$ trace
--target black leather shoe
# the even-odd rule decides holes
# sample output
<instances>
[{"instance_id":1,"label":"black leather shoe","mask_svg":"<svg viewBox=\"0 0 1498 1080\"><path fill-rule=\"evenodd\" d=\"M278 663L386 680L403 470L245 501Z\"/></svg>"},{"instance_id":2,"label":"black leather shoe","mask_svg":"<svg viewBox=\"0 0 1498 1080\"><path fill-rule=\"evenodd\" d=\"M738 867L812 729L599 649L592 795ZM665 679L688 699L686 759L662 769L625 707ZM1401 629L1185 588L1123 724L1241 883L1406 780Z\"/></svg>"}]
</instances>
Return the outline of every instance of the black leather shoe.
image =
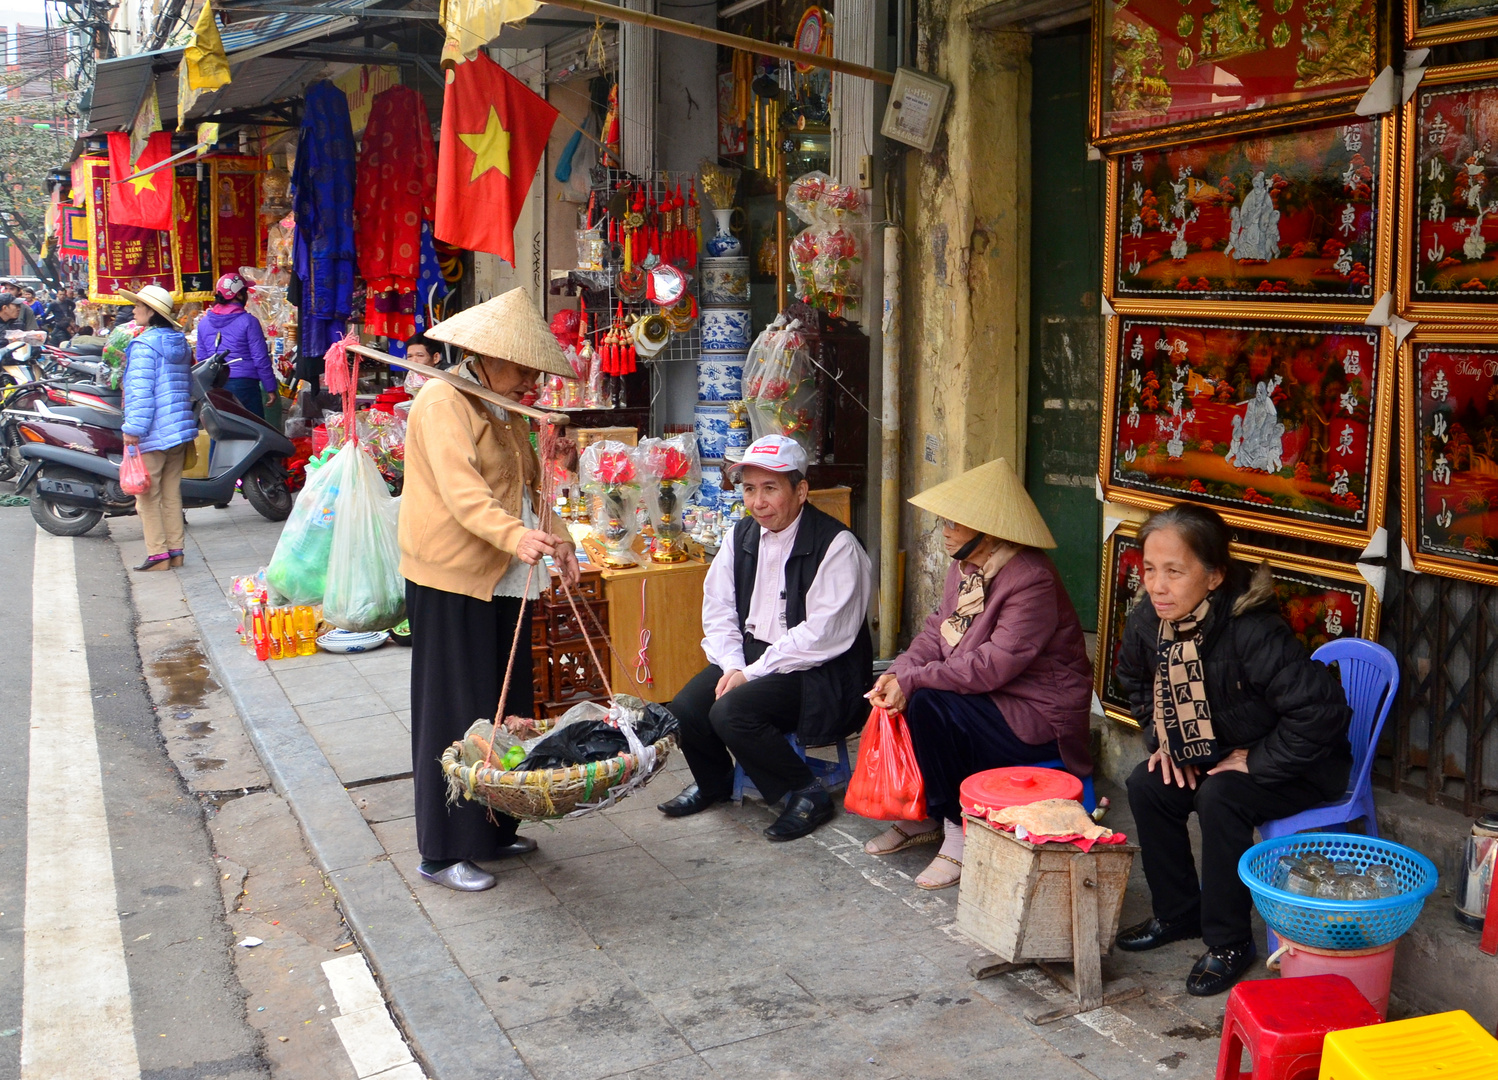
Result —
<instances>
[{"instance_id":1,"label":"black leather shoe","mask_svg":"<svg viewBox=\"0 0 1498 1080\"><path fill-rule=\"evenodd\" d=\"M792 840L808 835L835 815L835 808L831 796L819 785L789 794L786 807L774 823L763 831L768 840L779 842Z\"/></svg>"},{"instance_id":2,"label":"black leather shoe","mask_svg":"<svg viewBox=\"0 0 1498 1080\"><path fill-rule=\"evenodd\" d=\"M538 842L534 838L527 836L517 836L512 843L500 849L493 858L498 859L506 859L525 855L535 852L538 848Z\"/></svg>"},{"instance_id":3,"label":"black leather shoe","mask_svg":"<svg viewBox=\"0 0 1498 1080\"><path fill-rule=\"evenodd\" d=\"M698 784L692 784L674 798L658 805L658 810L669 817L678 818L692 815L702 812L718 802L726 801L729 796L704 793Z\"/></svg>"},{"instance_id":4,"label":"black leather shoe","mask_svg":"<svg viewBox=\"0 0 1498 1080\"><path fill-rule=\"evenodd\" d=\"M1211 948L1196 962L1186 980L1186 990L1193 996L1212 996L1226 991L1248 970L1256 958L1256 946L1252 939L1237 945Z\"/></svg>"},{"instance_id":5,"label":"black leather shoe","mask_svg":"<svg viewBox=\"0 0 1498 1080\"><path fill-rule=\"evenodd\" d=\"M1116 939L1117 946L1124 951L1139 952L1151 950L1178 940L1201 937L1199 914L1193 913L1167 922L1154 917L1120 932Z\"/></svg>"}]
</instances>

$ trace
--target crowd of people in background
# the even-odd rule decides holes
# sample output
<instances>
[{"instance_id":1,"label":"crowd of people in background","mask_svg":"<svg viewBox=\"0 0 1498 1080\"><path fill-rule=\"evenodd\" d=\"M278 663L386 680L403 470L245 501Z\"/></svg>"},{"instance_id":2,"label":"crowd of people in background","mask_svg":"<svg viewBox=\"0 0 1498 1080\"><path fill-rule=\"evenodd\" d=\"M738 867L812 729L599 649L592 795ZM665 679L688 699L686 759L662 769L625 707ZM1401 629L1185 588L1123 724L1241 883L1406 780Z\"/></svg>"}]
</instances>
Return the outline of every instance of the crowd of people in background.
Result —
<instances>
[{"instance_id":1,"label":"crowd of people in background","mask_svg":"<svg viewBox=\"0 0 1498 1080\"><path fill-rule=\"evenodd\" d=\"M51 344L59 344L72 338L97 334L100 328L77 322L78 292L71 286L64 286L54 291L24 285L12 279L0 279L0 330L44 330Z\"/></svg>"}]
</instances>

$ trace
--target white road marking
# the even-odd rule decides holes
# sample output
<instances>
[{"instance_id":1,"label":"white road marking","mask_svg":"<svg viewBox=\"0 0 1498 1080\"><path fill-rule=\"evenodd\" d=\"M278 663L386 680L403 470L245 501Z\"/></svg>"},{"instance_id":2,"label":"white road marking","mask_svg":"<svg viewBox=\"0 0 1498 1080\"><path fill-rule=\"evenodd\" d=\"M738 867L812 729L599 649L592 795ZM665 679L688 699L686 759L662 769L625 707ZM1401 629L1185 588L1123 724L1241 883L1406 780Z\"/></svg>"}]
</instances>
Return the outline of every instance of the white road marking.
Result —
<instances>
[{"instance_id":1,"label":"white road marking","mask_svg":"<svg viewBox=\"0 0 1498 1080\"><path fill-rule=\"evenodd\" d=\"M357 953L324 962L322 967L341 1013L332 1020L358 1077L362 1080L426 1080L420 1066L414 1062L408 1047L392 1019L379 989L363 956Z\"/></svg>"},{"instance_id":2,"label":"white road marking","mask_svg":"<svg viewBox=\"0 0 1498 1080\"><path fill-rule=\"evenodd\" d=\"M72 540L37 530L34 561L32 651L33 657L28 800L21 1080L123 1080L141 1075L133 1025L129 980L120 925Z\"/></svg>"}]
</instances>

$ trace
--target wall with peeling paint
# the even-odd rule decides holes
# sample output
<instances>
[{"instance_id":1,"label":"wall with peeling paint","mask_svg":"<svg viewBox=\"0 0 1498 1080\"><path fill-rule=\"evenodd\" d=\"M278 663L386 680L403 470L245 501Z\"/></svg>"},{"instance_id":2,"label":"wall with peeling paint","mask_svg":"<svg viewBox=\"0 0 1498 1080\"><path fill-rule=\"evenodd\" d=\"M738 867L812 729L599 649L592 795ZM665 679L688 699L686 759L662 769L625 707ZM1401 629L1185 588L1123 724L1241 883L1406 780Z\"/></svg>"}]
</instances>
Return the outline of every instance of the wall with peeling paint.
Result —
<instances>
[{"instance_id":1,"label":"wall with peeling paint","mask_svg":"<svg viewBox=\"0 0 1498 1080\"><path fill-rule=\"evenodd\" d=\"M1006 456L1023 476L1029 335L1030 38L1026 34L973 29L968 18L990 0L921 0L918 15L920 66L954 84L943 133L931 153L906 155L903 356L903 426L902 493L907 496L998 456ZM902 545L907 553L902 640L908 640L939 600L948 563L935 520L907 505L902 522Z\"/></svg>"}]
</instances>

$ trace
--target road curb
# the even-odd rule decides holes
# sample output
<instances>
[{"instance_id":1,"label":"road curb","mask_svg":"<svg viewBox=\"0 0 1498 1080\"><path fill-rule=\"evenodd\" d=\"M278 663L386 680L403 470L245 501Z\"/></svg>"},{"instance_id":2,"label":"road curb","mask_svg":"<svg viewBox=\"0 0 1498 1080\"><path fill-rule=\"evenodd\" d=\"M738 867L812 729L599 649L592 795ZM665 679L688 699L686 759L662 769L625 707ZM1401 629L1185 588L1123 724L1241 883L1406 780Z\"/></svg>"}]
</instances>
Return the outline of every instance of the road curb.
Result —
<instances>
[{"instance_id":1,"label":"road curb","mask_svg":"<svg viewBox=\"0 0 1498 1080\"><path fill-rule=\"evenodd\" d=\"M238 713L277 793L287 800L316 863L336 888L346 921L380 981L414 1051L432 1080L535 1080L511 1042L468 979L444 977L458 970L458 963L410 891L267 666L238 644L237 620L191 535L187 536L188 560L176 572L189 608L201 632L203 650Z\"/></svg>"}]
</instances>

